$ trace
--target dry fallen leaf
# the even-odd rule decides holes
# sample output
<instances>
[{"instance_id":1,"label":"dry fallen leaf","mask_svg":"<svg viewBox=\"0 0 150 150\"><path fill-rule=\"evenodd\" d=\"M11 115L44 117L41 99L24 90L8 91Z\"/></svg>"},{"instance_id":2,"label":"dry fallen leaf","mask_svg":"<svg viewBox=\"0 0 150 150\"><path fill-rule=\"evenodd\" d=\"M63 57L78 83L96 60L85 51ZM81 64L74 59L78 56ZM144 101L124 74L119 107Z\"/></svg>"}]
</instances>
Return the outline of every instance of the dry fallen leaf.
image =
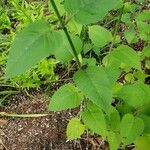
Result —
<instances>
[{"instance_id":1,"label":"dry fallen leaf","mask_svg":"<svg viewBox=\"0 0 150 150\"><path fill-rule=\"evenodd\" d=\"M0 125L3 125L7 123L7 120L0 119Z\"/></svg>"}]
</instances>

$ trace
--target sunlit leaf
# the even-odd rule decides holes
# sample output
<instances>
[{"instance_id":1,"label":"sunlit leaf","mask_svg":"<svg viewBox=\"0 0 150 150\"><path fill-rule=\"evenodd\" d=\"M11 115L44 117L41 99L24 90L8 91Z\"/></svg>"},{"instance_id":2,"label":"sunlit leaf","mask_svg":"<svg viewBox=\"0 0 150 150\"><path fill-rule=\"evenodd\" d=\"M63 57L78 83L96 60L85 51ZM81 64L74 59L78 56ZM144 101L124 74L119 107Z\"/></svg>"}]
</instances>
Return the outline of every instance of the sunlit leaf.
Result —
<instances>
[{"instance_id":1,"label":"sunlit leaf","mask_svg":"<svg viewBox=\"0 0 150 150\"><path fill-rule=\"evenodd\" d=\"M123 45L121 45L117 48L113 49L113 50L110 54L105 57L103 61L104 65L108 67L112 67L126 69L135 68L140 70L141 69L140 58L136 52L131 48L129 46Z\"/></svg>"},{"instance_id":2,"label":"sunlit leaf","mask_svg":"<svg viewBox=\"0 0 150 150\"><path fill-rule=\"evenodd\" d=\"M99 47L103 47L107 44L112 41L112 36L111 32L110 32L106 29L103 27L96 25L89 27L89 36L95 46Z\"/></svg>"},{"instance_id":3,"label":"sunlit leaf","mask_svg":"<svg viewBox=\"0 0 150 150\"><path fill-rule=\"evenodd\" d=\"M72 118L69 122L67 126L67 139L70 140L74 140L78 138L80 138L80 136L84 133L85 127L80 121L78 118Z\"/></svg>"},{"instance_id":4,"label":"sunlit leaf","mask_svg":"<svg viewBox=\"0 0 150 150\"><path fill-rule=\"evenodd\" d=\"M74 78L73 78L75 83L78 87L83 93L86 96L95 104L100 107L105 111L108 113L111 105L112 97L112 84L116 81L118 76L119 76L118 70L114 69L106 69L102 67L93 66L91 66L86 69L87 70L80 70L75 73Z\"/></svg>"},{"instance_id":5,"label":"sunlit leaf","mask_svg":"<svg viewBox=\"0 0 150 150\"><path fill-rule=\"evenodd\" d=\"M97 106L90 102L89 102L85 111L81 113L82 119L85 125L94 132L104 137L106 137L106 124L104 114L101 109Z\"/></svg>"},{"instance_id":6,"label":"sunlit leaf","mask_svg":"<svg viewBox=\"0 0 150 150\"><path fill-rule=\"evenodd\" d=\"M39 61L53 53L59 46L59 44L62 40L61 36L56 32L51 30L49 26L45 21L41 20L37 21L36 21L28 26L28 27L24 29L19 33L17 35L11 47L10 52L8 58L7 66L6 71L6 78L11 78L13 77L21 74L24 73L32 67L36 65Z\"/></svg>"},{"instance_id":7,"label":"sunlit leaf","mask_svg":"<svg viewBox=\"0 0 150 150\"><path fill-rule=\"evenodd\" d=\"M81 99L82 101L83 96L79 90L72 84L67 84L61 87L55 92L50 101L49 108L49 110L54 111L59 111L64 110L70 108L74 108L80 105Z\"/></svg>"},{"instance_id":8,"label":"sunlit leaf","mask_svg":"<svg viewBox=\"0 0 150 150\"><path fill-rule=\"evenodd\" d=\"M82 24L88 24L96 22L103 19L108 13L109 11L113 9L120 8L122 5L122 1L120 0L88 0L65 0L65 9L69 12L71 16L73 16L75 20Z\"/></svg>"},{"instance_id":9,"label":"sunlit leaf","mask_svg":"<svg viewBox=\"0 0 150 150\"><path fill-rule=\"evenodd\" d=\"M134 116L130 114L126 114L126 116L125 114L121 122L121 130L120 132L123 142L125 145L130 144L140 136L140 133L141 135L144 129L144 123L142 119L135 117Z\"/></svg>"}]
</instances>

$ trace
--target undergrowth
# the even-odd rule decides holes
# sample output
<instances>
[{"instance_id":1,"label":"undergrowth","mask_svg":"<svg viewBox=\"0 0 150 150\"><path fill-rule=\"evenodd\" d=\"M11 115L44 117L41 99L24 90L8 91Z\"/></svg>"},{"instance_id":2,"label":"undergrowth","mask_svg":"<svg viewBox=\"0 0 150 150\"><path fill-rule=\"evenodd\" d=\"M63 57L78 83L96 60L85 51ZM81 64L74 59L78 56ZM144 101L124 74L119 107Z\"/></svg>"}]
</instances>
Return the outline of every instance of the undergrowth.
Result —
<instances>
[{"instance_id":1,"label":"undergrowth","mask_svg":"<svg viewBox=\"0 0 150 150\"><path fill-rule=\"evenodd\" d=\"M72 82L62 85L54 94L50 99L49 108L50 111L60 111L81 107L78 115L71 119L67 125L66 134L68 140L74 140L80 138L85 132L97 134L107 141L111 150L122 149L134 143L135 147L139 150L144 150L149 149L150 129L149 127L150 119L150 88L148 80L150 75L150 30L149 26L150 16L149 5L148 1L140 0L131 1L113 0L64 0L50 0L49 7L50 13L42 15L47 17L35 18L25 26L21 27L21 31L17 33L12 43L8 57L6 69L5 79L9 80L28 71L45 58L53 56L56 60L66 66L70 65L73 60L78 67L71 78ZM48 75L51 71L51 69L43 67L39 68L42 63L36 68L43 71ZM35 70L30 72L33 77L36 72ZM36 75L34 80L39 81ZM27 80L24 84L28 84ZM28 14L22 16L29 16ZM52 70L52 75L54 71Z\"/></svg>"}]
</instances>

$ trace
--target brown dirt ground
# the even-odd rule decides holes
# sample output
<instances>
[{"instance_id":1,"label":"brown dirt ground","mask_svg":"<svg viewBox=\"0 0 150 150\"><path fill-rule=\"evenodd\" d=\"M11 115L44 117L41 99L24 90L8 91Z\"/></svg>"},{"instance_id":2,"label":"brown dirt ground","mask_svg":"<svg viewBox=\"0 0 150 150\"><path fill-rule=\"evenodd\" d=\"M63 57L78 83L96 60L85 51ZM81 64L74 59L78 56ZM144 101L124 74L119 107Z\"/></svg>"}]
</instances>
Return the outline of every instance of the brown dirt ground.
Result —
<instances>
[{"instance_id":1,"label":"brown dirt ground","mask_svg":"<svg viewBox=\"0 0 150 150\"><path fill-rule=\"evenodd\" d=\"M49 116L37 118L2 118L7 120L7 123L1 126L0 138L8 150L108 150L108 145L99 137L93 136L95 137L88 137L85 135L80 139L82 140L71 141L73 142L67 142L65 132L67 123L69 119L77 114L77 110L73 110L61 112L53 113L55 112L48 112L47 105L48 107L48 98L43 94L36 94L35 96L31 98L27 98L23 96L15 96L12 100L17 101L21 99L21 102L17 105L12 103L9 107L5 108L1 108L0 112L1 111L4 111L10 113L26 114L31 113L49 113ZM5 150L1 145L0 150Z\"/></svg>"}]
</instances>

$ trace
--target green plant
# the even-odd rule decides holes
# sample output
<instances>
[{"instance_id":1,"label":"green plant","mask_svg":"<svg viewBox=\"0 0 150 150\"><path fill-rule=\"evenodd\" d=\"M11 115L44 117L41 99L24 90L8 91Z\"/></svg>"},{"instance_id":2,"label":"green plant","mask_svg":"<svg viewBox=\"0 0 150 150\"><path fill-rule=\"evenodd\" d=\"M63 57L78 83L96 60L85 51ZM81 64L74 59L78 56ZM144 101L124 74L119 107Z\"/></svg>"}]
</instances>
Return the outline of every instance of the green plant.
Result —
<instances>
[{"instance_id":1,"label":"green plant","mask_svg":"<svg viewBox=\"0 0 150 150\"><path fill-rule=\"evenodd\" d=\"M8 50L10 47L12 39L13 40L15 33L19 31L38 18L38 19L45 18L47 18L44 16L45 6L46 4L42 2L34 2L28 3L25 1L15 0L11 0L8 2L2 1L2 5L0 7L0 11L2 15L0 17L0 33L1 31L0 38L0 49L1 53L0 55L1 73L3 74L5 67L7 58ZM20 89L36 87L38 88L41 83L36 83L41 79L35 78L36 74L41 78L45 78L45 82L47 82L51 80L50 73L52 77L54 74L54 69L56 62L54 59L45 59L39 63L39 67L38 65L32 69L32 71L26 73L21 76L16 77L11 80L12 84L17 88L22 88ZM15 25L13 24L18 23Z\"/></svg>"},{"instance_id":2,"label":"green plant","mask_svg":"<svg viewBox=\"0 0 150 150\"><path fill-rule=\"evenodd\" d=\"M54 0L50 0L50 1L58 19L57 24L49 24L43 20L39 20L34 22L17 34L17 35L11 47L8 59L6 71L6 77L7 79L23 73L35 65L42 59L50 55L54 55L56 59L65 64L75 58L78 65L78 69L73 76L73 83L65 84L55 92L50 101L49 106L49 111L59 111L80 106L79 116L71 119L67 127L67 135L69 140L77 139L83 134L85 130L90 130L100 135L109 142L110 148L112 150L116 150L119 146L124 147L135 142L140 150L142 145L138 146L140 143L144 143L143 138L147 140L150 134L149 126L150 114L149 110L150 98L150 86L145 84L144 80L146 75L145 71L144 61L150 58L149 48L149 25L147 20L149 20L150 12L146 10L142 11L142 13L138 3L125 3L120 0L75 0L64 0L66 1L56 0L57 6ZM122 41L117 39L122 33L119 34L119 28L123 21L129 26L131 34L130 36L128 31L124 33L128 44L122 44ZM138 40L144 40L144 44L147 46L139 53L132 48L132 44ZM113 18L111 26L109 29L105 28L102 21L107 18ZM73 21L79 32L68 32L72 31L69 22ZM133 19L129 12L136 8L136 15ZM126 13L129 13L126 17L130 16L131 19L124 21ZM62 17L59 12L64 12L64 8L66 13L65 12ZM116 13L115 17L113 17L112 13ZM135 19L135 23L129 21ZM82 30L79 30L80 26L82 26ZM86 53L90 51L90 55ZM96 55L92 55L93 51Z\"/></svg>"},{"instance_id":3,"label":"green plant","mask_svg":"<svg viewBox=\"0 0 150 150\"><path fill-rule=\"evenodd\" d=\"M15 77L9 80L5 81L4 74L6 67L6 61L7 63L9 49L16 34L18 32L23 28L27 26L35 20L38 19L45 18L45 20L49 20L49 15L44 15L47 9L46 4L45 2L39 1L28 2L24 0L23 1L19 0L13 0L7 1L3 0L1 1L0 10L0 22L0 86L1 90L0 95L0 105L5 104L6 100L13 94L19 93L20 92L24 90L28 93L28 90L32 88L37 89L38 89L43 86L41 85L48 86L57 80L58 76L54 74L54 70L58 61L55 60L57 59L50 58L46 58L42 60L34 67L29 71L27 71L23 74Z\"/></svg>"},{"instance_id":4,"label":"green plant","mask_svg":"<svg viewBox=\"0 0 150 150\"><path fill-rule=\"evenodd\" d=\"M38 89L40 86L44 84L44 85L49 84L52 82L57 81L57 78L59 78L55 75L54 70L56 66L57 62L56 60L51 58L52 59L47 59L49 58L45 59L44 59L34 67L25 73L16 77L12 78L10 81L12 86L16 87L18 89L22 90L26 89L24 90L30 90L28 89L34 88Z\"/></svg>"}]
</instances>

